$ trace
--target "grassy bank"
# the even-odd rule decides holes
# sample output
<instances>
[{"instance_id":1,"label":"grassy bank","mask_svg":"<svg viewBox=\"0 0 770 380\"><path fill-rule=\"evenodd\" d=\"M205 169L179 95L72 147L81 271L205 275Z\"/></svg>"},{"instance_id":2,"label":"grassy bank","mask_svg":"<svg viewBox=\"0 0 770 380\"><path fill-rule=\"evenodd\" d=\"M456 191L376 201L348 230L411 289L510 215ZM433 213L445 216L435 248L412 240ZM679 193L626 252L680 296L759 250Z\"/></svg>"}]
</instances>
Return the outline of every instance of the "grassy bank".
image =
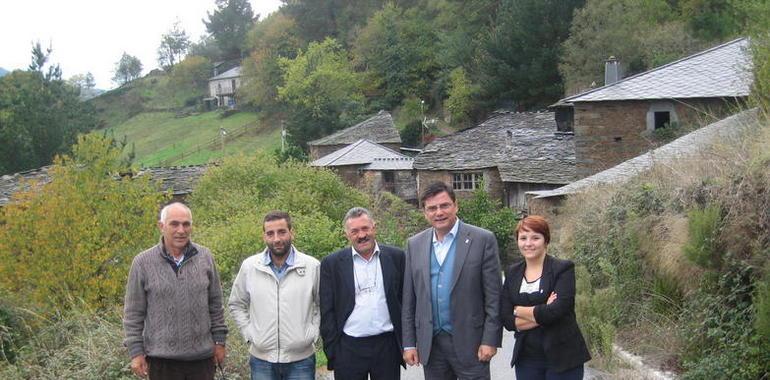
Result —
<instances>
[{"instance_id":1,"label":"grassy bank","mask_svg":"<svg viewBox=\"0 0 770 380\"><path fill-rule=\"evenodd\" d=\"M766 377L770 368L770 244L770 128L766 117L762 116L759 125L747 125L742 138L728 139L696 156L674 162L660 162L649 172L624 185L587 192L568 199L556 222L563 227L554 246L578 264L578 293L577 309L582 327L596 359L593 364L612 369L617 363L612 359L611 348L614 342L647 359L648 364L679 373L686 379L732 378L753 379Z\"/></svg>"}]
</instances>

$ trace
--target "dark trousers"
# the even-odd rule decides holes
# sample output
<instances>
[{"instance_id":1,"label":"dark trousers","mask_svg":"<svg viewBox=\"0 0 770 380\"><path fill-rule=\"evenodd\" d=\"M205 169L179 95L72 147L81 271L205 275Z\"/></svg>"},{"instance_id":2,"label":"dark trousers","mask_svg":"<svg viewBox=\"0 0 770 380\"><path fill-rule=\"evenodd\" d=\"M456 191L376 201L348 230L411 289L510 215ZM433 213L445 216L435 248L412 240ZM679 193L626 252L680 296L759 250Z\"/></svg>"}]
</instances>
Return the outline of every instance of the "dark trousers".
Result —
<instances>
[{"instance_id":1,"label":"dark trousers","mask_svg":"<svg viewBox=\"0 0 770 380\"><path fill-rule=\"evenodd\" d=\"M524 358L518 358L515 364L515 373L517 379L550 380L579 380L583 379L584 371L584 367L583 365L561 372L557 372L553 369L548 367L547 363L543 360Z\"/></svg>"},{"instance_id":2,"label":"dark trousers","mask_svg":"<svg viewBox=\"0 0 770 380\"><path fill-rule=\"evenodd\" d=\"M366 380L367 376L372 380L396 380L400 378L401 351L394 333L390 332L374 336L358 338L348 336L343 333L338 346L334 366L334 379L339 380Z\"/></svg>"},{"instance_id":3,"label":"dark trousers","mask_svg":"<svg viewBox=\"0 0 770 380\"><path fill-rule=\"evenodd\" d=\"M445 332L441 332L433 337L430 356L428 361L424 368L425 380L490 380L490 375L489 362L484 362L476 361L474 365L460 364L455 351L452 335Z\"/></svg>"},{"instance_id":4,"label":"dark trousers","mask_svg":"<svg viewBox=\"0 0 770 380\"><path fill-rule=\"evenodd\" d=\"M195 361L185 361L147 357L149 369L149 380L213 380L215 372L215 365L212 358L208 358Z\"/></svg>"}]
</instances>

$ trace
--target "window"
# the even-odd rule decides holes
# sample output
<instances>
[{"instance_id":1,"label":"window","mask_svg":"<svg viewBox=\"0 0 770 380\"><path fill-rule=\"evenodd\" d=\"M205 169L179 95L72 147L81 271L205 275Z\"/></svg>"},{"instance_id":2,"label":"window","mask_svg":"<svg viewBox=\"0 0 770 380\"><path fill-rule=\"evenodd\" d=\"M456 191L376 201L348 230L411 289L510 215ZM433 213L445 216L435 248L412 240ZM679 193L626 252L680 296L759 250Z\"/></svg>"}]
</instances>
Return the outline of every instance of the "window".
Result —
<instances>
[{"instance_id":1,"label":"window","mask_svg":"<svg viewBox=\"0 0 770 380\"><path fill-rule=\"evenodd\" d=\"M236 89L236 81L237 80L233 79L231 81L231 91L234 93Z\"/></svg>"},{"instance_id":2,"label":"window","mask_svg":"<svg viewBox=\"0 0 770 380\"><path fill-rule=\"evenodd\" d=\"M657 101L651 103L646 113L646 131L651 133L662 128L666 128L672 125L676 125L679 121L677 113L673 103L666 101Z\"/></svg>"},{"instance_id":3,"label":"window","mask_svg":"<svg viewBox=\"0 0 770 380\"><path fill-rule=\"evenodd\" d=\"M654 112L654 128L655 130L667 127L670 125L671 120L671 116L670 112L666 111L659 112Z\"/></svg>"},{"instance_id":4,"label":"window","mask_svg":"<svg viewBox=\"0 0 770 380\"><path fill-rule=\"evenodd\" d=\"M484 176L480 173L454 173L453 176L452 187L453 185L453 190L474 190L480 187Z\"/></svg>"}]
</instances>

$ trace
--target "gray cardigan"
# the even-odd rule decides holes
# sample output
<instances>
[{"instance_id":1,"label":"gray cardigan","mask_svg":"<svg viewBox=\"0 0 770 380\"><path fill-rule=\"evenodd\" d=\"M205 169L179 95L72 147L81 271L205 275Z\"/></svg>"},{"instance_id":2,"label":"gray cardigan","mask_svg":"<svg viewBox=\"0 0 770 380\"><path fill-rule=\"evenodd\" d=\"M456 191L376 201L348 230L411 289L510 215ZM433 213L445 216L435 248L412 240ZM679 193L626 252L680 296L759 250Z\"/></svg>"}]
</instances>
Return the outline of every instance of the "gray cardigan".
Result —
<instances>
[{"instance_id":1,"label":"gray cardigan","mask_svg":"<svg viewBox=\"0 0 770 380\"><path fill-rule=\"evenodd\" d=\"M123 324L125 333L124 345L128 348L131 358L144 354L153 357L180 360L196 360L212 357L215 342L224 342L228 331L224 320L223 299L220 281L213 257L208 249L195 243L190 243L181 266L175 271L169 256L165 253L161 243L137 255L132 262L126 289Z\"/></svg>"}]
</instances>

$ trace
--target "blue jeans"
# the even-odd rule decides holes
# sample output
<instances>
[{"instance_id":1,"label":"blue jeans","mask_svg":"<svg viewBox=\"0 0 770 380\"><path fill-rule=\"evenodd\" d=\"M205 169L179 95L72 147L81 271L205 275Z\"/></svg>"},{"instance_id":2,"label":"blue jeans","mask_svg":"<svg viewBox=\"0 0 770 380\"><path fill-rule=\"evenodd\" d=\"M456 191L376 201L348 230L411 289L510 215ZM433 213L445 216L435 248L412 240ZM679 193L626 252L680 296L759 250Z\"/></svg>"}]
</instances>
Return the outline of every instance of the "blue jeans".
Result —
<instances>
[{"instance_id":1,"label":"blue jeans","mask_svg":"<svg viewBox=\"0 0 770 380\"><path fill-rule=\"evenodd\" d=\"M249 362L251 370L251 380L315 380L315 370L316 366L315 353L308 358L294 362L286 363L273 363L259 359L251 355Z\"/></svg>"}]
</instances>

